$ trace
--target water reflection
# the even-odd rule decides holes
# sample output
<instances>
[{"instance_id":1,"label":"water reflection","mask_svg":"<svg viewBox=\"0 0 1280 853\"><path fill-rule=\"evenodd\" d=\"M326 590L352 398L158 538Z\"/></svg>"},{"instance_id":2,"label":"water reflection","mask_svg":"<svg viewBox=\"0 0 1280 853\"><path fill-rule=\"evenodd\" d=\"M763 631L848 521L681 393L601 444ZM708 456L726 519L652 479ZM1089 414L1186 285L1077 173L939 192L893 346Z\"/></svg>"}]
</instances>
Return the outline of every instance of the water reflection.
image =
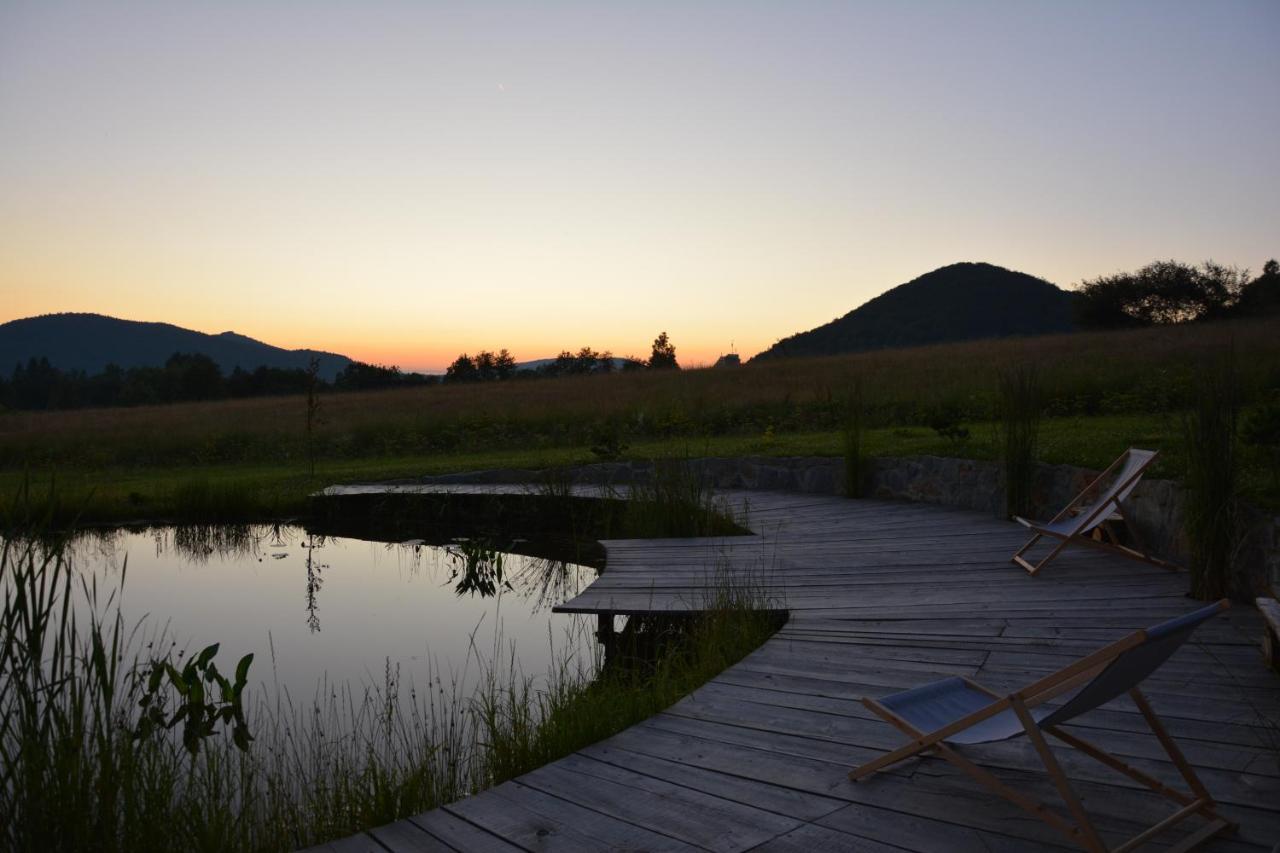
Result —
<instances>
[{"instance_id":1,"label":"water reflection","mask_svg":"<svg viewBox=\"0 0 1280 853\"><path fill-rule=\"evenodd\" d=\"M512 585L503 578L503 554L484 541L465 538L445 548L453 564L449 578L457 595L478 595L482 597L493 597L501 591L509 591Z\"/></svg>"},{"instance_id":2,"label":"water reflection","mask_svg":"<svg viewBox=\"0 0 1280 853\"><path fill-rule=\"evenodd\" d=\"M464 681L477 651L517 649L517 662L526 673L541 673L568 643L589 659L594 649L588 630L579 630L576 618L552 613L549 608L580 592L595 577L592 569L560 559L524 556L521 552L546 552L538 543L459 539L433 544L420 540L390 543L329 536L288 525L205 525L96 531L79 536L67 550L72 564L87 579L114 589L127 569L127 582L121 601L127 624L146 620L149 626L167 626L168 638L189 649L221 641L228 657L254 652L269 664L256 675L306 697L326 674L330 681L377 681L389 662L403 664L409 674L435 667Z\"/></svg>"},{"instance_id":3,"label":"water reflection","mask_svg":"<svg viewBox=\"0 0 1280 853\"><path fill-rule=\"evenodd\" d=\"M321 629L318 612L317 595L320 588L323 584L322 572L329 567L315 559L314 551L318 548L323 548L325 543L325 537L308 534L306 542L304 546L306 550L306 609L307 613L306 622L311 633L318 633Z\"/></svg>"}]
</instances>

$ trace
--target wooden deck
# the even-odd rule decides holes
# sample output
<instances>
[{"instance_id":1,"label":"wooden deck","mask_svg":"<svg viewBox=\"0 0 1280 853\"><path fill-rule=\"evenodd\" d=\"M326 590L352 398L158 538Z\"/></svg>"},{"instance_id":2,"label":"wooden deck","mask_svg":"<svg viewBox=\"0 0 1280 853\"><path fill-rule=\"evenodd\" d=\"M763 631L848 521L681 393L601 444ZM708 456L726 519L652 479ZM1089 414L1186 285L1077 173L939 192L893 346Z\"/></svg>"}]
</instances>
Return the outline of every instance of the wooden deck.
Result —
<instances>
[{"instance_id":1,"label":"wooden deck","mask_svg":"<svg viewBox=\"0 0 1280 853\"><path fill-rule=\"evenodd\" d=\"M978 514L933 506L751 491L727 496L747 513L754 536L715 539L610 541L606 573L561 611L584 613L635 613L697 609L717 572L728 571L762 585L791 616L784 628L752 654L671 708L609 739L466 800L318 848L331 851L524 850L903 851L1026 851L1071 848L1045 824L982 789L935 757L911 761L855 785L846 779L848 768L903 743L903 736L864 709L858 697L883 695L953 673L970 676L997 690L1020 687L1116 637L1191 609L1186 577L1089 549L1070 549L1035 578L1008 561L1026 533L1015 525ZM1260 618L1251 608L1240 607L1208 623L1143 688L1240 833L1215 840L1207 850L1268 850L1280 840L1280 677L1264 667L1259 652ZM1113 844L1169 813L1168 803L1077 752L1055 750L1103 834ZM1076 720L1086 737L1172 785L1182 783L1127 699ZM1053 804L1059 802L1025 737L964 752L1008 782ZM1190 819L1182 829L1156 839L1166 845L1201 825Z\"/></svg>"}]
</instances>

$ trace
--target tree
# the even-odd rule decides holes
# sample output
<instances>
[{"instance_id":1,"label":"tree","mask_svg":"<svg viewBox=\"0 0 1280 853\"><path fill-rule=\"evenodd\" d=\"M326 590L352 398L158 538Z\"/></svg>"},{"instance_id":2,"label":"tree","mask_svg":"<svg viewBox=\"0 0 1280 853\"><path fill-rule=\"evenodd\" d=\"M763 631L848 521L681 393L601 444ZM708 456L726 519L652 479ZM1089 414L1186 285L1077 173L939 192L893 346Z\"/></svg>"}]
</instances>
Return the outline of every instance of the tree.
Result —
<instances>
[{"instance_id":1,"label":"tree","mask_svg":"<svg viewBox=\"0 0 1280 853\"><path fill-rule=\"evenodd\" d=\"M652 346L651 355L647 363L648 369L680 369L676 358L676 348L670 341L668 334L664 329L654 341Z\"/></svg>"},{"instance_id":2,"label":"tree","mask_svg":"<svg viewBox=\"0 0 1280 853\"><path fill-rule=\"evenodd\" d=\"M1237 313L1247 316L1255 316L1276 313L1280 313L1280 262L1272 258L1264 265L1262 275L1243 288L1237 306Z\"/></svg>"},{"instance_id":3,"label":"tree","mask_svg":"<svg viewBox=\"0 0 1280 853\"><path fill-rule=\"evenodd\" d=\"M444 382L468 382L477 381L479 377L475 362L465 353L458 356L456 360L446 369Z\"/></svg>"},{"instance_id":4,"label":"tree","mask_svg":"<svg viewBox=\"0 0 1280 853\"><path fill-rule=\"evenodd\" d=\"M496 357L494 353L486 350L481 350L473 359L477 381L494 381L498 378L496 364Z\"/></svg>"},{"instance_id":5,"label":"tree","mask_svg":"<svg viewBox=\"0 0 1280 853\"><path fill-rule=\"evenodd\" d=\"M515 371L515 361L514 357L506 348L502 348L497 354L494 359L494 367L497 380L505 380L511 378Z\"/></svg>"},{"instance_id":6,"label":"tree","mask_svg":"<svg viewBox=\"0 0 1280 853\"><path fill-rule=\"evenodd\" d=\"M396 366L388 366L352 361L335 378L335 388L342 390L372 390L399 387L410 383L409 378Z\"/></svg>"},{"instance_id":7,"label":"tree","mask_svg":"<svg viewBox=\"0 0 1280 853\"><path fill-rule=\"evenodd\" d=\"M1179 323L1226 316L1240 297L1248 278L1248 271L1207 261L1196 267L1170 260L1154 262L1133 273L1122 273L1083 282L1078 294L1076 305L1077 320L1081 326L1092 328L1124 328Z\"/></svg>"},{"instance_id":8,"label":"tree","mask_svg":"<svg viewBox=\"0 0 1280 853\"><path fill-rule=\"evenodd\" d=\"M221 396L224 388L221 370L215 361L207 355L199 353L180 353L174 352L165 363L165 395L167 399L186 401L214 399Z\"/></svg>"}]
</instances>

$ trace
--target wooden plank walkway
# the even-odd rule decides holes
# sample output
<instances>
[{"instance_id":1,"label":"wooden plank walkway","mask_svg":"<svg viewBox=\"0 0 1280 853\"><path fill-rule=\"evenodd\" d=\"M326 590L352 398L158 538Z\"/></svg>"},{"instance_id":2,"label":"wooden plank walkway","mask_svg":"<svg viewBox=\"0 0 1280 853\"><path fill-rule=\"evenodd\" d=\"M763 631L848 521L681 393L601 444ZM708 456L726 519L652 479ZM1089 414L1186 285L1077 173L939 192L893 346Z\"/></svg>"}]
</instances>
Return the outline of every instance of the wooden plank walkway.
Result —
<instances>
[{"instance_id":1,"label":"wooden plank walkway","mask_svg":"<svg viewBox=\"0 0 1280 853\"><path fill-rule=\"evenodd\" d=\"M1191 609L1186 577L1089 549L1070 549L1033 579L1008 561L1025 534L1021 527L979 514L934 506L752 491L725 496L746 516L755 536L710 539L609 541L607 569L586 591L557 610L580 613L644 613L697 610L718 573L755 584L791 616L784 628L751 655L664 712L591 747L460 802L317 848L337 853L440 850L517 851L589 850L834 851L1024 851L1065 849L1065 840L1036 819L978 787L943 760L913 760L858 784L847 781L847 769L903 743L903 737L857 702L952 674L969 676L997 690L1018 688L1117 637ZM1262 665L1258 645L1262 625L1256 611L1240 606L1202 627L1188 644L1144 685L1145 692L1240 833L1216 840L1205 849L1223 851L1270 850L1280 837L1280 677ZM1075 751L1055 750L1101 831L1114 843L1169 813L1168 803ZM1086 737L1179 789L1181 780L1127 699L1072 722L1088 729ZM1029 743L1023 738L964 750L1008 782L1051 803L1059 802ZM1168 845L1201 824L1191 820L1158 840Z\"/></svg>"}]
</instances>

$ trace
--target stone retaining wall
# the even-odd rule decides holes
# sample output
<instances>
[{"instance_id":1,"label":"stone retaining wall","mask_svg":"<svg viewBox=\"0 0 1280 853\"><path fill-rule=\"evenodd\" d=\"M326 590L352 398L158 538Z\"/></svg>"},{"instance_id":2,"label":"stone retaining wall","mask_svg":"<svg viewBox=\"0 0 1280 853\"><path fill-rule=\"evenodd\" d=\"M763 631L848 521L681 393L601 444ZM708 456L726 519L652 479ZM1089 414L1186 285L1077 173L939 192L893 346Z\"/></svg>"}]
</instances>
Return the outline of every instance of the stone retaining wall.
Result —
<instances>
[{"instance_id":1,"label":"stone retaining wall","mask_svg":"<svg viewBox=\"0 0 1280 853\"><path fill-rule=\"evenodd\" d=\"M868 462L867 480L860 492L869 497L940 504L1001 515L1004 509L1004 494L998 462L926 456L872 458ZM844 494L844 459L837 457L712 457L687 460L686 464L708 485L717 489L778 490L825 494ZM1185 564L1188 550L1182 528L1182 489L1175 481L1144 478L1126 501L1125 512L1153 552L1169 561ZM1253 595L1267 577L1273 587L1280 587L1280 519L1250 509L1246 513L1249 532L1240 560L1242 575L1238 584L1240 595ZM1074 466L1039 464L1036 471L1032 494L1033 516L1044 521L1054 515L1097 476L1099 472ZM625 461L582 465L569 470L568 477L573 483L621 485L651 481L654 462ZM525 469L499 469L422 478L420 482L434 484L465 483L535 483L546 479L543 472Z\"/></svg>"}]
</instances>

